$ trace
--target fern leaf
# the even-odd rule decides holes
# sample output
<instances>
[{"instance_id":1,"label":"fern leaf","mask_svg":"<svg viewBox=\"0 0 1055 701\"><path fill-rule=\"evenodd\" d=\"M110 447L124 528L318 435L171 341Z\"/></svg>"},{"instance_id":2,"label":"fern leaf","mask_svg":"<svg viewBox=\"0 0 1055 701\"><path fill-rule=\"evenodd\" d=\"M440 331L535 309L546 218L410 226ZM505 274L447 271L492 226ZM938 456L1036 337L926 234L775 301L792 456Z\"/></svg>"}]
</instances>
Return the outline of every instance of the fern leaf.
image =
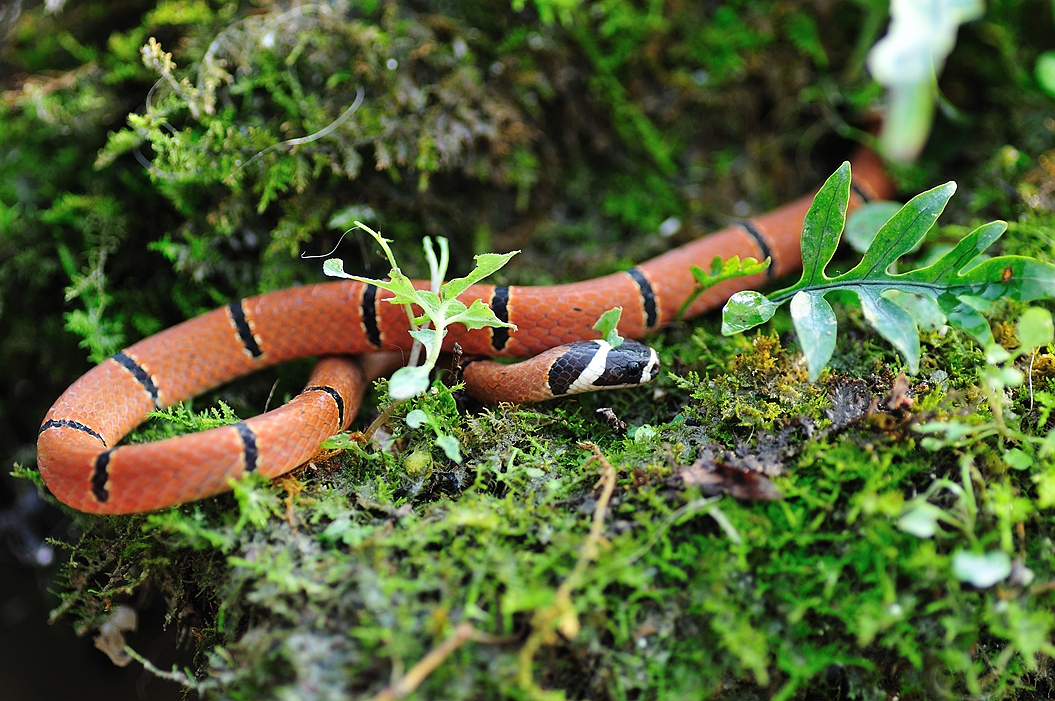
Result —
<instances>
[{"instance_id":1,"label":"fern leaf","mask_svg":"<svg viewBox=\"0 0 1055 701\"><path fill-rule=\"evenodd\" d=\"M998 299L1025 301L1055 297L1055 266L1022 256L999 256L974 265L974 260L1004 233L1007 224L997 221L985 224L963 238L953 249L930 266L900 274L890 271L901 256L916 249L957 189L954 182L943 184L914 197L884 224L856 267L841 275L830 278L825 271L838 246L844 227L851 183L849 163L844 163L824 184L805 218L802 236L803 274L796 284L767 296L751 291L734 294L723 309L723 333L729 335L749 329L770 319L782 303L788 302L799 343L805 353L810 379L815 381L834 353L837 324L835 314L824 295L840 289L858 295L866 321L901 354L912 374L918 371L920 356L919 326L925 308L929 318L939 309L949 324L960 329L985 346L994 340L983 314ZM910 303L914 299L927 300L923 305Z\"/></svg>"}]
</instances>

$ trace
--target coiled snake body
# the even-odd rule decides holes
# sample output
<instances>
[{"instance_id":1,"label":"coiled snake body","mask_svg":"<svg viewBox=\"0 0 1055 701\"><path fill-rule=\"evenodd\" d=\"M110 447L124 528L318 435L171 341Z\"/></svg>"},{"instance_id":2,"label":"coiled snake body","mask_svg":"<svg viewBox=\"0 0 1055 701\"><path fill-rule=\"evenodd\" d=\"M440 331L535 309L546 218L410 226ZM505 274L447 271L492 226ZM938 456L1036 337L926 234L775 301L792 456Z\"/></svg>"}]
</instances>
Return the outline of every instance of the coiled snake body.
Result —
<instances>
[{"instance_id":1,"label":"coiled snake body","mask_svg":"<svg viewBox=\"0 0 1055 701\"><path fill-rule=\"evenodd\" d=\"M46 485L59 500L81 511L114 514L148 511L209 496L228 489L229 481L251 471L275 477L309 460L323 439L348 427L358 408L367 378L358 364L346 356L411 347L407 320L402 308L383 301L390 293L360 282L330 282L277 291L235 302L146 338L93 368L62 394L46 415L38 435L37 462ZM459 344L467 356L538 356L515 366L473 362L464 369L469 393L486 401L539 401L587 386L588 390L649 380L656 372L654 351L625 344L640 355L626 362L638 379L611 379L599 354L609 352L600 341L577 347L572 355L556 346L598 338L592 327L605 310L622 305L621 334L638 339L669 322L696 286L689 265L706 266L716 256L773 257L767 277L780 277L800 267L799 234L812 194L755 219L738 224L689 243L624 272L577 283L544 287L473 285L460 298L467 304L479 298L518 330L451 328L444 345ZM154 409L178 403L237 377L277 362L322 355L304 391L285 406L237 424L158 442L128 446L116 445ZM851 206L890 194L891 186L875 154L863 150L853 161L854 184ZM704 292L687 310L688 317L720 306L732 292L765 282L762 275L728 281Z\"/></svg>"}]
</instances>

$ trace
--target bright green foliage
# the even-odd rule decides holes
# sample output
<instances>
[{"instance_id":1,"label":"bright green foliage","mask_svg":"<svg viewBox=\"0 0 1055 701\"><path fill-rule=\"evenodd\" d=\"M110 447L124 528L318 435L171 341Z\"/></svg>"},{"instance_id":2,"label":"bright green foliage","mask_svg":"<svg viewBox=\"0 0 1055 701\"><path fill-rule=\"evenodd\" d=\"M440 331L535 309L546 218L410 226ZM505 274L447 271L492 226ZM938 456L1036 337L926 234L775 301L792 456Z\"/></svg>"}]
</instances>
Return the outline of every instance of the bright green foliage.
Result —
<instances>
[{"instance_id":1,"label":"bright green foliage","mask_svg":"<svg viewBox=\"0 0 1055 701\"><path fill-rule=\"evenodd\" d=\"M604 340L614 348L620 346L624 339L618 334L618 325L621 315L622 307L616 307L603 313L596 323L593 328L599 332Z\"/></svg>"},{"instance_id":2,"label":"bright green foliage","mask_svg":"<svg viewBox=\"0 0 1055 701\"><path fill-rule=\"evenodd\" d=\"M825 296L839 289L856 293L868 323L900 352L913 375L918 371L920 358L919 336L911 305L899 306L889 295L897 292L922 298L935 304L951 325L964 331L985 346L992 342L992 332L980 312L1001 299L1025 301L1055 297L1055 266L1022 256L1002 256L971 265L1006 229L1005 222L991 222L966 235L954 248L929 266L897 275L888 270L903 255L913 250L937 219L955 190L955 183L944 184L913 198L879 230L861 261L852 270L832 278L824 273L839 243L845 222L850 189L850 166L846 162L824 183L808 213L802 231L803 274L797 284L767 296L752 291L733 294L723 310L723 334L738 333L768 321L782 303L790 300L791 316L813 380L817 379L835 350L836 316Z\"/></svg>"},{"instance_id":3,"label":"bright green foliage","mask_svg":"<svg viewBox=\"0 0 1055 701\"><path fill-rule=\"evenodd\" d=\"M746 257L741 261L739 257L735 255L723 261L719 255L712 260L709 270L705 271L698 266L691 266L690 270L697 283L692 295L683 303L676 314L676 318L680 319L684 313L702 292L726 280L759 274L767 269L771 262L771 257L760 262L751 257Z\"/></svg>"},{"instance_id":4,"label":"bright green foliage","mask_svg":"<svg viewBox=\"0 0 1055 701\"><path fill-rule=\"evenodd\" d=\"M443 450L448 459L455 463L462 463L459 441L453 436L444 432L445 430L440 422L429 413L421 409L415 409L408 413L405 419L409 428L416 429L428 424L436 433L436 446Z\"/></svg>"},{"instance_id":5,"label":"bright green foliage","mask_svg":"<svg viewBox=\"0 0 1055 701\"><path fill-rule=\"evenodd\" d=\"M759 335L750 342L738 336L739 343L724 352L740 353L711 377L703 379L691 371L685 379L675 379L676 384L689 391L695 402L687 412L718 439L729 441L744 432L775 431L785 424L792 409L805 414L819 413L826 404L823 388L812 386L792 353L783 348L776 336Z\"/></svg>"},{"instance_id":6,"label":"bright green foliage","mask_svg":"<svg viewBox=\"0 0 1055 701\"><path fill-rule=\"evenodd\" d=\"M854 689L873 689L886 678L886 655L899 660L899 689L923 689L934 674L962 693L1006 695L1037 653L1050 656L1051 597L1011 578L979 589L958 583L996 577L1006 552L994 527L1003 517L1012 533L1019 523L1033 529L1030 510L1005 506L1008 483L972 480L973 464L918 452L904 439L888 439L863 426L849 442L821 435L800 445L794 472L780 479L784 502L756 503L701 497L696 489L669 490L677 470L711 442L706 431L677 422L660 426L653 440L607 440L606 457L622 466L607 521L604 554L587 572L572 601L582 626L576 638L563 642L608 670L613 687L642 694L657 687L714 698L731 677L760 697L778 691L783 699L823 693L832 674ZM399 458L379 452L355 456L343 470L303 474L288 528L285 487L252 481L239 486L246 493L151 515L148 536L135 536L140 517L116 533L107 523L82 546L88 572L148 561L162 568L161 553L186 567L186 580L219 592L217 624L203 633L216 643L195 686L208 698L227 698L231 687L261 696L323 698L387 676L393 654L412 664L465 620L509 642L467 644L430 674L418 693L429 697L464 687L465 696L519 697L517 652L533 613L551 605L586 536L598 474L571 441L593 429L589 407L491 412L460 418L445 387L423 403L392 423L395 441L409 441ZM942 524L933 537L921 537L902 528L912 492L937 470L963 475L923 494ZM575 662L538 657L534 668L540 684L585 697L593 687ZM410 416L419 410L429 415L468 448L464 466L448 462ZM1025 562L1040 582L1054 575L1042 545L1029 538ZM617 394L616 411L634 417L649 401ZM665 442L678 456L672 466L655 448ZM877 440L880 449L864 453L855 442ZM75 609L95 599L70 597L67 605ZM758 379L757 391L788 370ZM786 410L808 409L788 396ZM101 593L120 597L116 586Z\"/></svg>"},{"instance_id":7,"label":"bright green foliage","mask_svg":"<svg viewBox=\"0 0 1055 701\"><path fill-rule=\"evenodd\" d=\"M866 203L850 214L842 238L859 253L863 254L870 248L877 233L902 207L901 203L884 201Z\"/></svg>"},{"instance_id":8,"label":"bright green foliage","mask_svg":"<svg viewBox=\"0 0 1055 701\"><path fill-rule=\"evenodd\" d=\"M151 412L148 417L154 420L148 428L137 431L135 439L145 442L159 440L187 433L206 430L239 422L239 418L230 406L221 400L216 406L197 413L187 404L181 403L166 409Z\"/></svg>"},{"instance_id":9,"label":"bright green foliage","mask_svg":"<svg viewBox=\"0 0 1055 701\"><path fill-rule=\"evenodd\" d=\"M449 258L447 239L437 238L441 257L437 259L430 239L426 238L423 243L430 268L432 289L419 289L401 272L387 241L376 232L357 221L357 226L367 231L382 247L392 267L387 280L377 280L345 273L341 259L328 259L324 265L324 272L329 276L355 280L376 286L394 294L387 302L404 306L411 324L410 336L425 347L427 355L422 365L412 364L396 371L390 380L389 393L394 400L402 400L421 394L428 389L430 374L437 364L449 325L460 323L470 330L488 327L500 327L516 329L515 325L499 320L491 309L479 299L474 300L468 307L456 298L470 287L501 269L518 251L501 254L483 254L475 256L476 267L465 277L445 281ZM414 308L421 309L421 315L415 315Z\"/></svg>"},{"instance_id":10,"label":"bright green foliage","mask_svg":"<svg viewBox=\"0 0 1055 701\"><path fill-rule=\"evenodd\" d=\"M980 371L980 384L988 405L989 415L926 422L916 427L917 432L929 435L921 440L921 445L931 450L968 446L991 436L999 437L1002 445L1001 459L1010 469L1025 470L1032 468L1038 458L1045 461L1055 455L1055 428L1042 435L1047 419L1048 408L1042 411L1043 420L1038 421L1036 433L1023 431L1017 416L1004 410L1005 392L1022 387L1026 382L1026 374L1016 366L1015 362L1028 356L1033 361L1038 351L1052 343L1055 338L1055 327L1049 310L1033 307L1024 312L1015 327L1018 347L1010 352L995 342L986 348L986 366ZM1039 393L1037 398L1042 405L1048 406L1052 398L1046 393ZM1033 402L1032 377L1030 377L1029 393Z\"/></svg>"}]
</instances>

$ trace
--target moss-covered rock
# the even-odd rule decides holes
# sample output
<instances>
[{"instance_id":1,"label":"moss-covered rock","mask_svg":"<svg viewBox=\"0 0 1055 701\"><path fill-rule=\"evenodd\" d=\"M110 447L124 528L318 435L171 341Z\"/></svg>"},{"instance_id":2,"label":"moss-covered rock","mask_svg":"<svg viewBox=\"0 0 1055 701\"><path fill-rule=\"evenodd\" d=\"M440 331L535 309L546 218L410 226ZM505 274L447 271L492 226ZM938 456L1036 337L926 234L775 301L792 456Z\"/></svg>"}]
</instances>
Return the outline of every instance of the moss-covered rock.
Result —
<instances>
[{"instance_id":1,"label":"moss-covered rock","mask_svg":"<svg viewBox=\"0 0 1055 701\"><path fill-rule=\"evenodd\" d=\"M75 519L84 532L62 574L62 617L89 635L148 590L162 593L196 665L182 680L208 698L338 698L374 694L398 680L418 698L1044 698L1051 690L1055 461L1044 443L1055 398L1050 347L1005 361L1031 382L992 389L983 352L952 328L925 333L920 376L899 381L900 361L847 303L832 371L811 385L785 317L754 337L721 337L714 318L672 328L655 339L671 372L652 388L528 407L472 407L443 387L402 407L388 421L386 445L329 456L278 482L243 481L233 494L147 516ZM502 280L543 283L608 273L737 217L765 211L820 181L848 149L835 136L858 134L880 92L863 70L863 55L882 30L885 11L874 3L505 3L331 3L308 5L168 0L157 3L73 3L57 16L27 5L0 52L0 419L3 455L29 465L37 426L50 401L87 366L136 338L235 297L319 278L319 267L298 257L330 250L352 218L380 226L412 273L423 233L450 236L459 273L477 252L522 247ZM1030 79L1034 59L1055 35L1047 3L995 2L984 20L965 27L940 84L952 105L919 164L898 174L909 192L956 176L962 192L918 256L922 259L959 238L979 217L1011 220L1001 251L1052 259L1055 134L1051 101ZM219 392L238 414L265 404L272 374ZM179 410L137 433L139 440L230 419ZM460 465L435 445L435 430L406 426L409 410L424 410L463 447ZM737 479L779 491L781 500L734 499ZM1019 306L998 312L997 338L1011 348ZM595 412L604 406L629 426L625 436ZM364 239L360 271L378 265Z\"/></svg>"}]
</instances>

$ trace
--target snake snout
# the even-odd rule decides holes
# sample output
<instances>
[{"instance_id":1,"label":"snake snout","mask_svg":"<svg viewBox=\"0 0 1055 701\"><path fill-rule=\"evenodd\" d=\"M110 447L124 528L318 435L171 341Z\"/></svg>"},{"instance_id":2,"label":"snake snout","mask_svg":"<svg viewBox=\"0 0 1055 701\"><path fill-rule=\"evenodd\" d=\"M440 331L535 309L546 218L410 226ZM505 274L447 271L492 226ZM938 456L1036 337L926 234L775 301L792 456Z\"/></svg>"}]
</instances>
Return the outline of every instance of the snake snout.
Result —
<instances>
[{"instance_id":1,"label":"snake snout","mask_svg":"<svg viewBox=\"0 0 1055 701\"><path fill-rule=\"evenodd\" d=\"M614 348L608 348L604 372L593 384L608 387L621 387L634 386L648 383L658 376L660 365L657 351L637 341L625 340L622 344Z\"/></svg>"}]
</instances>

